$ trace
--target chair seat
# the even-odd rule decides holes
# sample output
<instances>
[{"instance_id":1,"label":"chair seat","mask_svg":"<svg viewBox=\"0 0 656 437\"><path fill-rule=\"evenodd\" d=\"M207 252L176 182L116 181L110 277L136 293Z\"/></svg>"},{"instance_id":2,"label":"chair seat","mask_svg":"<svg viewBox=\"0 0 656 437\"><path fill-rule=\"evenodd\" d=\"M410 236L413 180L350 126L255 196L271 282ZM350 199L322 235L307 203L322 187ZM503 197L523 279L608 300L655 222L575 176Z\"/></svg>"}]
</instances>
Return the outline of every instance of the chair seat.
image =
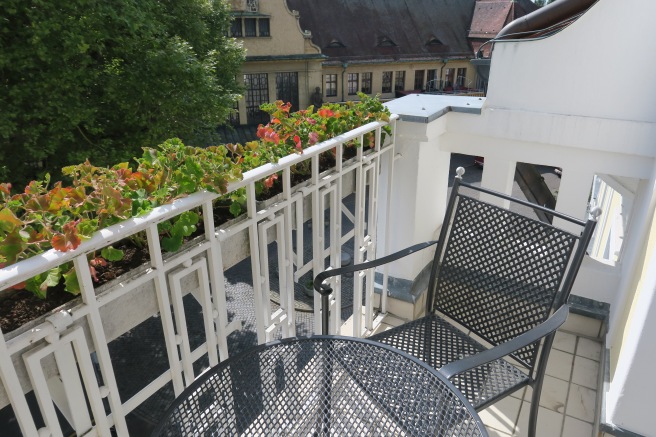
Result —
<instances>
[{"instance_id":1,"label":"chair seat","mask_svg":"<svg viewBox=\"0 0 656 437\"><path fill-rule=\"evenodd\" d=\"M449 363L483 351L487 348L450 324L438 315L432 314L370 337L370 339L389 345L412 355L437 369ZM530 383L530 379L526 372L503 359L499 359L490 363L454 376L451 381L473 405L477 409L482 409L495 400L508 394Z\"/></svg>"}]
</instances>

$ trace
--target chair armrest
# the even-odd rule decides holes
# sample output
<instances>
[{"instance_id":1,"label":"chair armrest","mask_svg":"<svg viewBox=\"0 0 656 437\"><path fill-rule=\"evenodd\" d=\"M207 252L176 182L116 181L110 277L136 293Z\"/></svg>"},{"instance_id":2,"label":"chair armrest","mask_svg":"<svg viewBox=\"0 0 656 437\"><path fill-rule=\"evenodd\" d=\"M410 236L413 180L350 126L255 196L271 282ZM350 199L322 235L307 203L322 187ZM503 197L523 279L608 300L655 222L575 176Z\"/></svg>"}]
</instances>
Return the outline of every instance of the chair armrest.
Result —
<instances>
[{"instance_id":1,"label":"chair armrest","mask_svg":"<svg viewBox=\"0 0 656 437\"><path fill-rule=\"evenodd\" d=\"M484 351L453 362L441 367L438 371L449 379L455 375L495 360L502 358L511 353L535 342L559 328L566 321L569 311L569 306L565 304L553 314L544 322L528 331L520 335L515 338L490 349Z\"/></svg>"},{"instance_id":2,"label":"chair armrest","mask_svg":"<svg viewBox=\"0 0 656 437\"><path fill-rule=\"evenodd\" d=\"M324 280L331 277L368 269L389 263L429 247L439 242L436 240L417 244L381 258L374 260L339 268L327 270L319 273L315 278L313 282L314 289L323 296L329 295L334 290L326 284L322 284Z\"/></svg>"}]
</instances>

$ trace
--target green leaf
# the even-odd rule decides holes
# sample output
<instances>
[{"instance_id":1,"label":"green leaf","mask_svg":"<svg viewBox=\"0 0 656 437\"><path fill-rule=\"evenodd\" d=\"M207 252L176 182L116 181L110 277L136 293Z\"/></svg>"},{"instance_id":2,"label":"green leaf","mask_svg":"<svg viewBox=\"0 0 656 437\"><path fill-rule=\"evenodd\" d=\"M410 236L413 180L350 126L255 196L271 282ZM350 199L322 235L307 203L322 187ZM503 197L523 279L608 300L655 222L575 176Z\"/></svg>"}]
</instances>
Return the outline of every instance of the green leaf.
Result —
<instances>
[{"instance_id":1,"label":"green leaf","mask_svg":"<svg viewBox=\"0 0 656 437\"><path fill-rule=\"evenodd\" d=\"M47 294L47 288L56 286L59 283L61 276L60 268L58 267L42 273L26 281L26 289L30 291L40 298L45 299Z\"/></svg>"},{"instance_id":2,"label":"green leaf","mask_svg":"<svg viewBox=\"0 0 656 437\"><path fill-rule=\"evenodd\" d=\"M83 220L78 223L77 228L79 236L83 239L90 239L94 233L98 230L98 219L93 219L89 220Z\"/></svg>"},{"instance_id":3,"label":"green leaf","mask_svg":"<svg viewBox=\"0 0 656 437\"><path fill-rule=\"evenodd\" d=\"M101 256L108 261L118 261L123 259L124 255L124 251L119 249L116 249L112 246L108 246L110 247L106 247L101 250Z\"/></svg>"},{"instance_id":4,"label":"green leaf","mask_svg":"<svg viewBox=\"0 0 656 437\"><path fill-rule=\"evenodd\" d=\"M0 231L11 232L17 227L21 226L23 224L21 220L18 219L12 211L7 208L2 208L0 211Z\"/></svg>"},{"instance_id":5,"label":"green leaf","mask_svg":"<svg viewBox=\"0 0 656 437\"><path fill-rule=\"evenodd\" d=\"M168 252L175 252L180 249L183 242L183 238L180 234L176 236L162 238L161 245L164 250Z\"/></svg>"},{"instance_id":6,"label":"green leaf","mask_svg":"<svg viewBox=\"0 0 656 437\"><path fill-rule=\"evenodd\" d=\"M235 202L233 200L233 202L230 206L229 210L231 214L233 214L234 217L238 217L241 214L242 208L240 204L241 203Z\"/></svg>"},{"instance_id":7,"label":"green leaf","mask_svg":"<svg viewBox=\"0 0 656 437\"><path fill-rule=\"evenodd\" d=\"M173 235L182 237L186 237L192 235L196 230L196 226L199 221L199 215L192 211L187 211L178 216L178 217L170 232Z\"/></svg>"},{"instance_id":8,"label":"green leaf","mask_svg":"<svg viewBox=\"0 0 656 437\"><path fill-rule=\"evenodd\" d=\"M0 256L5 257L6 262L13 263L17 259L18 255L22 253L27 247L27 245L16 230L10 234L5 236L3 241L0 244Z\"/></svg>"},{"instance_id":9,"label":"green leaf","mask_svg":"<svg viewBox=\"0 0 656 437\"><path fill-rule=\"evenodd\" d=\"M65 290L71 294L78 295L81 291L76 271L73 267L69 272L63 274L65 286Z\"/></svg>"}]
</instances>

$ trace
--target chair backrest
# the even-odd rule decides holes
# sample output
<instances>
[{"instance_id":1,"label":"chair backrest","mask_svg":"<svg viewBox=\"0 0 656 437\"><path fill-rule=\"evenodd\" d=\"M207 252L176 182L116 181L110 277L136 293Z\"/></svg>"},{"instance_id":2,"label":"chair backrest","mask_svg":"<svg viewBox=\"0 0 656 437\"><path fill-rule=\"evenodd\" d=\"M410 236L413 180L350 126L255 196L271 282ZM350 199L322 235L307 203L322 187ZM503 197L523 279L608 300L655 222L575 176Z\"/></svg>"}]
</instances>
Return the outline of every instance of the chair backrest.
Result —
<instances>
[{"instance_id":1,"label":"chair backrest","mask_svg":"<svg viewBox=\"0 0 656 437\"><path fill-rule=\"evenodd\" d=\"M543 322L566 301L594 229L595 220L582 221L531 203L510 197L500 193L463 183L457 177L450 198L437 249L430 280L427 309L441 312L492 345L498 345L523 333ZM581 233L575 234L549 224L471 197L460 192L461 186L534 208L576 224L581 227ZM539 343L517 351L512 356L532 369L536 362Z\"/></svg>"}]
</instances>

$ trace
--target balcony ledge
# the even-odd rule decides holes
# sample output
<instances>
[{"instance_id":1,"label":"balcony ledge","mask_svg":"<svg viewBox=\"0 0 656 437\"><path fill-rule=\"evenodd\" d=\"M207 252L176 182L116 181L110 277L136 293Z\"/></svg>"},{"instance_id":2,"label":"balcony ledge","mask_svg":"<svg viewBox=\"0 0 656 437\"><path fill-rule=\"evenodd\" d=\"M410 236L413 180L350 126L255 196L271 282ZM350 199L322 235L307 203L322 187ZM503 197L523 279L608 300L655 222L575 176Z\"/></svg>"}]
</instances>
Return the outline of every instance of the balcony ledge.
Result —
<instances>
[{"instance_id":1,"label":"balcony ledge","mask_svg":"<svg viewBox=\"0 0 656 437\"><path fill-rule=\"evenodd\" d=\"M401 121L420 123L429 123L449 112L457 112L475 114L481 114L481 110L485 101L485 97L450 96L446 95L413 94L385 103L391 112L399 115Z\"/></svg>"}]
</instances>

